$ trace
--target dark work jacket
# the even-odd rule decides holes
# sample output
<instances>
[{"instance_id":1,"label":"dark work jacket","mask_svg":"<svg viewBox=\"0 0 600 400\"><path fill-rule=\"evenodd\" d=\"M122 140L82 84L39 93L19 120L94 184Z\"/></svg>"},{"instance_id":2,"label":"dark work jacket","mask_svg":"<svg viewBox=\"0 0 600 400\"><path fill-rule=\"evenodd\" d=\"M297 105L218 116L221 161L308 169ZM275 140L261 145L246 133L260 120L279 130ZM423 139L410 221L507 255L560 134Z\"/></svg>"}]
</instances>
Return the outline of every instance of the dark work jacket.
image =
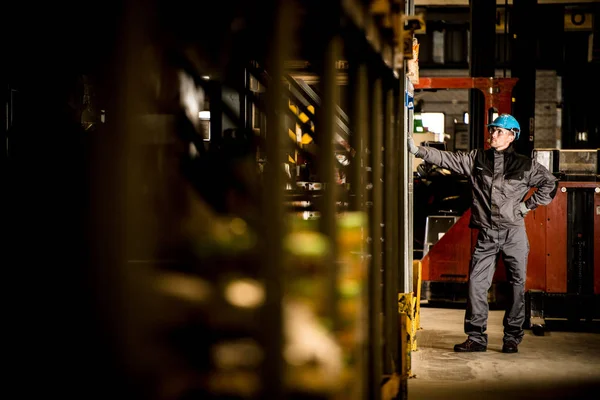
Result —
<instances>
[{"instance_id":1,"label":"dark work jacket","mask_svg":"<svg viewBox=\"0 0 600 400\"><path fill-rule=\"evenodd\" d=\"M473 201L471 209L470 227L475 228L490 228L501 229L524 226L524 217L520 210L520 205L532 188L537 188L525 202L528 209L535 209L538 205L548 205L555 196L557 187L557 178L535 160L515 152L511 145L503 151L475 149L467 153L459 151L455 152L443 151L430 147L419 146L416 156L428 162L467 176L472 186Z\"/></svg>"}]
</instances>

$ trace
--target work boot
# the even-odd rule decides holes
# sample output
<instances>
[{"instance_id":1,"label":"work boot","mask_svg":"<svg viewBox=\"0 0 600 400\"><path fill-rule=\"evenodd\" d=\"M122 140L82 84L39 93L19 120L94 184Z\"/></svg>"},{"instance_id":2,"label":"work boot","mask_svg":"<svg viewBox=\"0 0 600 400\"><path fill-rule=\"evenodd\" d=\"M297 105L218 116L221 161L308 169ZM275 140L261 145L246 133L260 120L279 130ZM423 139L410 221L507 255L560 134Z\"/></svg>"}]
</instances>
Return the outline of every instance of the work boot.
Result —
<instances>
[{"instance_id":1,"label":"work boot","mask_svg":"<svg viewBox=\"0 0 600 400\"><path fill-rule=\"evenodd\" d=\"M465 342L458 344L457 343L454 347L454 351L457 352L484 352L487 350L487 346L478 343L468 338Z\"/></svg>"},{"instance_id":2,"label":"work boot","mask_svg":"<svg viewBox=\"0 0 600 400\"><path fill-rule=\"evenodd\" d=\"M508 341L503 344L502 351L504 353L517 353L518 351L518 345L516 342L512 341Z\"/></svg>"}]
</instances>

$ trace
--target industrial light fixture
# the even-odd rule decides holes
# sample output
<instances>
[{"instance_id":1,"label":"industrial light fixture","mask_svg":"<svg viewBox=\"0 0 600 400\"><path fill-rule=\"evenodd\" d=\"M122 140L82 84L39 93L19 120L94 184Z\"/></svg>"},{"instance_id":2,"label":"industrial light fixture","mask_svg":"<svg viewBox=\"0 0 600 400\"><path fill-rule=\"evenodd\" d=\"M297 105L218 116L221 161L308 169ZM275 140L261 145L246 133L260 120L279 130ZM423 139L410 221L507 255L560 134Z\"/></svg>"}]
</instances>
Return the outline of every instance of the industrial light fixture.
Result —
<instances>
[{"instance_id":1,"label":"industrial light fixture","mask_svg":"<svg viewBox=\"0 0 600 400\"><path fill-rule=\"evenodd\" d=\"M206 110L204 111L199 111L198 116L201 122L200 121L202 131L203 141L210 141L211 136L210 121L211 112Z\"/></svg>"}]
</instances>

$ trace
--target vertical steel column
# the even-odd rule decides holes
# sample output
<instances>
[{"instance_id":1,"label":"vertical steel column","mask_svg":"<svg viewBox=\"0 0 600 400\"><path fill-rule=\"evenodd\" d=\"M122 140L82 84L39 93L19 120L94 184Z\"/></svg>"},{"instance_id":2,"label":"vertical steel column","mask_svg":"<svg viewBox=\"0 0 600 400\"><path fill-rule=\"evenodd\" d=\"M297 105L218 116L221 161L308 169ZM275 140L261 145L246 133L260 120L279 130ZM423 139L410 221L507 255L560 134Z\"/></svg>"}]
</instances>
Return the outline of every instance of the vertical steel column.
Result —
<instances>
[{"instance_id":1,"label":"vertical steel column","mask_svg":"<svg viewBox=\"0 0 600 400\"><path fill-rule=\"evenodd\" d=\"M399 142L397 146L398 153L397 164L399 180L398 197L396 212L398 217L397 244L400 248L398 256L399 270L397 278L398 288L398 293L406 293L412 290L412 263L413 257L412 253L413 211L412 203L413 197L413 189L412 156L407 151L407 135L412 134L413 120L412 113L407 110L405 103L405 96L408 80L406 74L407 64L405 60L399 73L396 109L397 114L396 125L396 130ZM398 362L396 372L402 375L407 368L405 355L402 350L402 341L407 340L400 335L400 327L398 327L398 346L396 355ZM414 13L414 0L407 0L404 6L404 12L408 15ZM400 394L407 394L407 386L403 376L400 383ZM403 400L405 395L400 395ZM396 302L399 294L396 294Z\"/></svg>"},{"instance_id":2,"label":"vertical steel column","mask_svg":"<svg viewBox=\"0 0 600 400\"><path fill-rule=\"evenodd\" d=\"M146 383L139 380L139 371L156 371L156 364L150 361L156 354L156 348L146 346L150 333L148 327L152 320L153 307L147 307L151 299L146 271L142 269L133 269L127 264L130 248L130 238L136 238L149 255L156 249L152 238L156 226L142 231L132 218L132 211L140 205L130 189L131 165L144 165L140 142L140 128L132 117L149 108L149 98L145 94L142 82L152 68L142 63L141 50L147 41L149 15L152 11L152 6L142 7L139 0L127 0L123 5L119 39L107 73L114 85L107 93L108 98L106 110L108 117L101 136L93 135L89 144L91 172L90 203L90 223L93 228L89 245L90 273L94 280L96 299L110 291L111 295L99 308L99 319L105 332L116 341L110 345L119 362L118 372L114 376L126 383L125 395L134 398L143 397L141 392ZM129 299L124 303L118 300Z\"/></svg>"},{"instance_id":3,"label":"vertical steel column","mask_svg":"<svg viewBox=\"0 0 600 400\"><path fill-rule=\"evenodd\" d=\"M240 114L241 122L240 126L241 126L245 129L252 129L251 110L251 105L246 91L250 88L250 75L247 68L244 68L243 71L244 91L240 92Z\"/></svg>"},{"instance_id":4,"label":"vertical steel column","mask_svg":"<svg viewBox=\"0 0 600 400\"><path fill-rule=\"evenodd\" d=\"M382 363L381 318L382 301L381 278L382 256L381 229L383 207L382 202L382 136L382 85L381 78L377 77L372 88L371 101L372 105L370 141L372 177L372 204L369 217L371 244L371 257L368 276L369 300L370 304L369 311L369 337L370 347L369 356L370 372L369 383L371 399L379 399L381 395Z\"/></svg>"},{"instance_id":5,"label":"vertical steel column","mask_svg":"<svg viewBox=\"0 0 600 400\"><path fill-rule=\"evenodd\" d=\"M403 267L398 276L399 285L398 283L399 292L404 293L412 292L412 263L413 257L412 253L413 211L413 187L412 158L406 151L407 135L412 135L413 125L413 115L412 111L405 108L404 100L399 102L399 121L403 121L403 129L400 139L402 143L399 154L399 166L404 180L400 186L399 199L399 204L401 208L399 211L399 243L402 247L403 251L401 261ZM399 90L402 96L404 96L408 80L406 77L406 61L404 61L403 69L400 79L400 86ZM405 6L405 12L409 15L414 14L414 0L407 0Z\"/></svg>"},{"instance_id":6,"label":"vertical steel column","mask_svg":"<svg viewBox=\"0 0 600 400\"><path fill-rule=\"evenodd\" d=\"M364 156L365 142L367 135L368 108L367 95L367 66L363 64L356 66L353 97L354 103L354 108L352 118L353 133L351 137L352 146L356 152L352 163L351 182L351 190L354 194L350 201L350 206L353 211L365 211L365 189L366 181L364 161Z\"/></svg>"},{"instance_id":7,"label":"vertical steel column","mask_svg":"<svg viewBox=\"0 0 600 400\"><path fill-rule=\"evenodd\" d=\"M413 160L406 152L401 156L405 157L401 170L405 171L405 183L406 191L404 195L406 200L402 202L407 206L403 211L403 219L401 223L403 235L402 242L404 246L404 269L399 277L399 289L401 293L407 293L412 291L412 273L413 251L413 242L412 238L414 230L414 226L413 181ZM406 143L407 136L413 136L414 130L414 126L413 122L414 114L413 110L406 109L405 112L407 123L405 128L404 143Z\"/></svg>"},{"instance_id":8,"label":"vertical steel column","mask_svg":"<svg viewBox=\"0 0 600 400\"><path fill-rule=\"evenodd\" d=\"M367 134L368 110L367 67L360 59L350 61L351 74L350 72L351 95L353 101L351 117L352 134L350 138L352 148L356 151L351 164L350 183L350 188L353 195L350 199L350 209L353 211L366 211L365 197L366 175L364 156L365 152ZM370 343L368 339L363 341L360 355L363 367L361 381L365 381L361 388L361 393L357 394L357 398L362 399L368 399L370 395ZM368 337L370 331L367 322L361 333ZM368 226L365 231L363 238L368 236ZM367 248L367 243L363 243L363 249ZM361 255L366 258L367 250ZM363 320L369 322L368 315ZM366 310L360 309L361 313Z\"/></svg>"},{"instance_id":9,"label":"vertical steel column","mask_svg":"<svg viewBox=\"0 0 600 400\"><path fill-rule=\"evenodd\" d=\"M262 399L285 399L284 377L285 373L285 363L283 357L283 312L282 307L283 287L283 238L285 233L284 222L284 181L282 171L282 165L287 134L284 128L283 95L284 62L289 41L288 33L289 17L287 2L280 0L274 0L272 6L274 13L268 68L272 78L267 89L267 117L265 178L264 215L266 220L264 273L266 298L262 312L263 340L265 351L262 374Z\"/></svg>"},{"instance_id":10,"label":"vertical steel column","mask_svg":"<svg viewBox=\"0 0 600 400\"><path fill-rule=\"evenodd\" d=\"M330 251L327 256L326 264L328 268L328 314L331 319L334 329L338 328L337 307L337 210L336 202L337 198L337 186L335 178L335 162L334 143L336 107L339 102L339 90L337 82L337 74L336 63L340 49L340 39L334 31L324 48L323 59L323 74L322 85L323 93L320 111L320 127L319 131L320 141L320 147L318 165L320 178L325 185L323 200L321 204L320 231L330 239Z\"/></svg>"},{"instance_id":11,"label":"vertical steel column","mask_svg":"<svg viewBox=\"0 0 600 400\"><path fill-rule=\"evenodd\" d=\"M222 86L220 82L212 81L213 80L207 82L208 94L209 100L210 122L211 142L215 145L220 145L223 140L223 104L222 106L223 97Z\"/></svg>"},{"instance_id":12,"label":"vertical steel column","mask_svg":"<svg viewBox=\"0 0 600 400\"><path fill-rule=\"evenodd\" d=\"M404 274L406 267L402 256L405 252L405 242L400 240L400 230L402 200L401 193L404 193L403 188L406 181L404 172L401 168L403 160L402 156L408 160L405 148L405 144L403 132L404 108L404 77L402 76L394 82L393 122L392 129L392 150L393 156L389 164L391 168L394 194L392 194L393 202L391 206L391 217L393 222L392 229L392 258L395 268L389 273L391 274L389 278L395 286L396 292L394 299L394 311L397 312L397 294L400 290L400 280L399 276ZM395 371L398 374L402 369L403 357L400 356L400 330L398 318L395 323L396 337L396 352L394 356L397 361Z\"/></svg>"},{"instance_id":13,"label":"vertical steel column","mask_svg":"<svg viewBox=\"0 0 600 400\"><path fill-rule=\"evenodd\" d=\"M531 15L537 15L537 0L521 0L514 3L513 8L511 32L513 33L515 39L513 44L514 48L512 60L512 76L519 79L514 88L513 116L520 122L521 132L519 139L515 141L514 146L519 153L530 155L534 146L535 97L536 75L536 58L531 55L536 53L537 39L536 30L530 25Z\"/></svg>"},{"instance_id":14,"label":"vertical steel column","mask_svg":"<svg viewBox=\"0 0 600 400\"><path fill-rule=\"evenodd\" d=\"M471 29L470 42L470 73L471 77L493 77L495 73L495 44L496 40L495 25L495 20L496 2L476 1L470 1L470 23ZM484 148L484 126L485 116L487 112L485 104L485 99L480 90L474 89L469 90L469 114L470 118L469 122L470 144L471 149L480 148Z\"/></svg>"},{"instance_id":15,"label":"vertical steel column","mask_svg":"<svg viewBox=\"0 0 600 400\"><path fill-rule=\"evenodd\" d=\"M385 198L384 227L385 231L384 242L384 300L385 330L384 334L385 340L385 351L383 363L383 373L388 374L394 373L394 367L398 365L398 320L397 316L398 310L397 298L398 290L398 254L397 249L398 245L395 239L395 231L397 227L397 215L396 211L398 203L396 152L395 146L396 142L394 132L395 127L394 120L394 105L395 101L393 88L386 88L385 94L384 145L385 150L384 167L384 188Z\"/></svg>"}]
</instances>

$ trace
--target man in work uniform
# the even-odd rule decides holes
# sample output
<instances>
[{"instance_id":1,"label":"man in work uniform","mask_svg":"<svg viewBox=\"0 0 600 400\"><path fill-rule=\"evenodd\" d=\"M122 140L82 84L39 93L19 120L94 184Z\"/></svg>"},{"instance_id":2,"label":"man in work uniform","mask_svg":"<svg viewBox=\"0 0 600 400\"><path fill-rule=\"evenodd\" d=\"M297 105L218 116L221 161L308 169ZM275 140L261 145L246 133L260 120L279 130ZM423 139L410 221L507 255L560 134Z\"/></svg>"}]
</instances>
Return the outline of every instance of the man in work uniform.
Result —
<instances>
[{"instance_id":1,"label":"man in work uniform","mask_svg":"<svg viewBox=\"0 0 600 400\"><path fill-rule=\"evenodd\" d=\"M511 145L520 135L520 125L512 115L502 114L488 125L491 148L487 150L477 149L468 153L443 151L430 147L415 146L412 136L408 138L408 152L430 163L469 177L473 196L471 211L470 227L479 229L477 242L473 252L469 271L468 296L464 325L467 340L454 346L454 352L479 352L487 350L487 323L489 307L487 300L487 293L491 286L498 256L502 256L512 291L503 321L504 331L502 352L507 353L516 353L524 335L523 326L525 319L525 295L526 270L529 251L529 244L524 222L525 215L532 209L550 203L556 194L557 180L546 168L531 158L516 153ZM537 188L529 198L525 198L531 188Z\"/></svg>"}]
</instances>

